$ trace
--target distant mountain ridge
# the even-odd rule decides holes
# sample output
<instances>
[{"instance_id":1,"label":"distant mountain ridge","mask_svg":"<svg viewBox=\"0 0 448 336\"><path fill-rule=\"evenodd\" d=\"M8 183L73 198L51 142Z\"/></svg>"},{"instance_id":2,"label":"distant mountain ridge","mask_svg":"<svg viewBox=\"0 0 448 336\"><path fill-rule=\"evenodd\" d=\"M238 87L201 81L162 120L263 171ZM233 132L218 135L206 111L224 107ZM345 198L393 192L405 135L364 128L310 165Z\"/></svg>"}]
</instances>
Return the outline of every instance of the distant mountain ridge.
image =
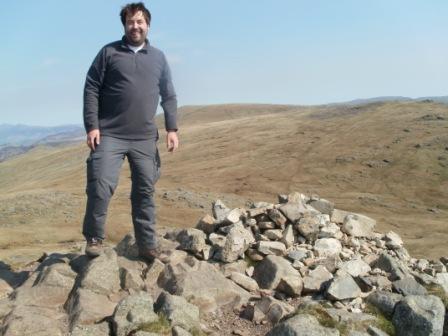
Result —
<instances>
[{"instance_id":1,"label":"distant mountain ridge","mask_svg":"<svg viewBox=\"0 0 448 336\"><path fill-rule=\"evenodd\" d=\"M28 146L40 142L46 142L45 138L50 140L55 139L66 140L82 136L84 135L84 128L80 125L65 125L49 127L45 126L32 126L20 124L13 125L11 124L0 124L0 146Z\"/></svg>"}]
</instances>

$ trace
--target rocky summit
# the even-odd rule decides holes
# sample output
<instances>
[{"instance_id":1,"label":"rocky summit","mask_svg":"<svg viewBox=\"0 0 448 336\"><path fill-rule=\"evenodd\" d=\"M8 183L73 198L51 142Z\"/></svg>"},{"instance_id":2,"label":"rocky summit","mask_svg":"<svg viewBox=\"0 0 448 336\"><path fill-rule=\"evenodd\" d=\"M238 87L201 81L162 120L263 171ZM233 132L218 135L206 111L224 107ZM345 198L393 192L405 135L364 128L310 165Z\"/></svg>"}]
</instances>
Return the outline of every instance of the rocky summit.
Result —
<instances>
[{"instance_id":1,"label":"rocky summit","mask_svg":"<svg viewBox=\"0 0 448 336\"><path fill-rule=\"evenodd\" d=\"M229 209L220 199L213 203L211 212L200 219L194 228L183 229L159 228L160 256L151 264L139 259L133 234L126 235L116 246L107 246L99 257L90 260L82 252L64 253L49 253L22 269L13 269L0 262L0 336L73 336L228 335L310 336L319 335L367 336L371 335L448 336L448 286L447 257L436 261L412 258L403 245L402 239L395 232L381 233L375 231L376 221L366 216L337 209L332 202L314 195L309 196L296 192L288 195L279 195L278 204L259 202L244 208Z\"/></svg>"}]
</instances>

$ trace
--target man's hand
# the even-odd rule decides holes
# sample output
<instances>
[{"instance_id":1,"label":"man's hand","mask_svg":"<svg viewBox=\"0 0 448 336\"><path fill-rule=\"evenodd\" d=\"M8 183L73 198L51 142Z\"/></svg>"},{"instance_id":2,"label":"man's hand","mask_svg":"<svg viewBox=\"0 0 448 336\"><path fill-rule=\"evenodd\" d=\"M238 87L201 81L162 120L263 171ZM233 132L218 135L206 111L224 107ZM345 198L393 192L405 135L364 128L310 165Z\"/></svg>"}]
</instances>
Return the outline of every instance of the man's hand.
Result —
<instances>
[{"instance_id":1,"label":"man's hand","mask_svg":"<svg viewBox=\"0 0 448 336\"><path fill-rule=\"evenodd\" d=\"M93 150L94 151L95 151L95 147L100 144L100 133L99 129L93 129L95 130L91 130L87 135L87 146Z\"/></svg>"},{"instance_id":2,"label":"man's hand","mask_svg":"<svg viewBox=\"0 0 448 336\"><path fill-rule=\"evenodd\" d=\"M166 140L167 148L169 152L173 152L176 151L179 145L179 142L178 137L176 131L168 131L166 138Z\"/></svg>"}]
</instances>

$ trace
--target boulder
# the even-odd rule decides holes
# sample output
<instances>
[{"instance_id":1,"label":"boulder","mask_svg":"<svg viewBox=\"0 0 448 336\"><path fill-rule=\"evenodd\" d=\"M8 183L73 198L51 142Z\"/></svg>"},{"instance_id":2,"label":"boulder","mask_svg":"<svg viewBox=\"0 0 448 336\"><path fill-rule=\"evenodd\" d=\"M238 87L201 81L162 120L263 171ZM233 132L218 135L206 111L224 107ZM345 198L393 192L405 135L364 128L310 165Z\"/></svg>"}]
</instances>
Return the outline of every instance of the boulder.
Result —
<instances>
[{"instance_id":1,"label":"boulder","mask_svg":"<svg viewBox=\"0 0 448 336\"><path fill-rule=\"evenodd\" d=\"M361 295L361 291L359 287L352 277L348 274L346 275L340 275L334 278L329 287L327 291L327 295L330 300L342 300L355 298Z\"/></svg>"},{"instance_id":2,"label":"boulder","mask_svg":"<svg viewBox=\"0 0 448 336\"><path fill-rule=\"evenodd\" d=\"M218 249L214 256L215 259L225 262L234 262L239 258L244 256L245 251L249 248L251 244L255 242L255 239L250 231L245 228L242 224L235 224L229 232L226 238L225 243L223 247Z\"/></svg>"},{"instance_id":3,"label":"boulder","mask_svg":"<svg viewBox=\"0 0 448 336\"><path fill-rule=\"evenodd\" d=\"M231 210L220 200L218 199L213 203L212 208L213 215L217 222L223 222L228 214Z\"/></svg>"},{"instance_id":4,"label":"boulder","mask_svg":"<svg viewBox=\"0 0 448 336\"><path fill-rule=\"evenodd\" d=\"M119 269L117 261L117 253L112 249L106 248L102 254L90 261L81 277L80 286L82 288L88 289L96 293L107 295L113 292L117 292L120 288L120 282Z\"/></svg>"},{"instance_id":5,"label":"boulder","mask_svg":"<svg viewBox=\"0 0 448 336\"><path fill-rule=\"evenodd\" d=\"M342 227L342 231L347 234L354 237L364 237L368 238L374 235L373 229L374 230L376 223L376 221L366 216L358 214L350 214L345 217L344 222Z\"/></svg>"},{"instance_id":6,"label":"boulder","mask_svg":"<svg viewBox=\"0 0 448 336\"><path fill-rule=\"evenodd\" d=\"M261 253L265 255L273 255L282 256L286 254L286 247L284 243L275 241L259 241L257 244L257 250Z\"/></svg>"},{"instance_id":7,"label":"boulder","mask_svg":"<svg viewBox=\"0 0 448 336\"><path fill-rule=\"evenodd\" d=\"M252 292L256 292L259 288L258 283L253 279L241 273L237 272L232 272L230 276L230 279L243 288L248 291Z\"/></svg>"},{"instance_id":8,"label":"boulder","mask_svg":"<svg viewBox=\"0 0 448 336\"><path fill-rule=\"evenodd\" d=\"M402 247L403 246L403 242L400 236L394 232L393 231L389 231L384 237L385 243L386 241L386 246L390 249L398 249Z\"/></svg>"},{"instance_id":9,"label":"boulder","mask_svg":"<svg viewBox=\"0 0 448 336\"><path fill-rule=\"evenodd\" d=\"M277 325L270 331L265 336L340 336L339 330L328 328L321 326L317 319L313 316L308 314L300 314L290 318L283 322Z\"/></svg>"},{"instance_id":10,"label":"boulder","mask_svg":"<svg viewBox=\"0 0 448 336\"><path fill-rule=\"evenodd\" d=\"M392 281L403 279L409 276L409 269L403 264L395 259L391 256L384 252L383 252L377 260L376 260L372 266L372 268L378 268L386 272L390 273L389 279Z\"/></svg>"},{"instance_id":11,"label":"boulder","mask_svg":"<svg viewBox=\"0 0 448 336\"><path fill-rule=\"evenodd\" d=\"M216 267L209 263L204 261L198 261L195 265L191 266L186 263L180 263L173 266L168 263L159 278L158 285L162 288L169 292L170 294L182 296L205 312L209 312L213 311L219 306L232 303L237 304L240 302L245 302L251 297L249 293L224 276Z\"/></svg>"},{"instance_id":12,"label":"boulder","mask_svg":"<svg viewBox=\"0 0 448 336\"><path fill-rule=\"evenodd\" d=\"M319 257L325 257L337 255L342 251L342 246L340 241L336 239L332 238L322 238L317 240L316 241L314 247L315 252L316 252Z\"/></svg>"},{"instance_id":13,"label":"boulder","mask_svg":"<svg viewBox=\"0 0 448 336\"><path fill-rule=\"evenodd\" d=\"M290 279L300 279L301 283L301 277L298 271L292 267L292 266L288 261L281 257L270 255L255 266L253 277L261 288L266 289L277 289L283 279L283 283L290 283ZM294 289L295 291L294 295L300 295L301 287L299 282ZM285 290L286 284L282 284L281 289ZM291 295L289 287L286 294Z\"/></svg>"},{"instance_id":14,"label":"boulder","mask_svg":"<svg viewBox=\"0 0 448 336\"><path fill-rule=\"evenodd\" d=\"M110 334L109 326L107 322L91 325L87 325L79 326L75 327L70 335L73 336L109 336Z\"/></svg>"},{"instance_id":15,"label":"boulder","mask_svg":"<svg viewBox=\"0 0 448 336\"><path fill-rule=\"evenodd\" d=\"M215 220L213 217L208 214L207 214L200 219L196 226L196 228L202 231L208 235L209 234L213 233L215 231L217 224L216 226Z\"/></svg>"},{"instance_id":16,"label":"boulder","mask_svg":"<svg viewBox=\"0 0 448 336\"><path fill-rule=\"evenodd\" d=\"M357 258L350 260L342 264L339 269L349 274L353 277L363 276L368 275L371 269L371 267L361 259Z\"/></svg>"},{"instance_id":17,"label":"boulder","mask_svg":"<svg viewBox=\"0 0 448 336\"><path fill-rule=\"evenodd\" d=\"M166 292L162 292L157 299L156 303L154 305L154 311L159 314L163 314L169 321L171 326L178 326L186 330L199 329L200 322L199 317L199 308L196 306L190 303L184 298L180 296L172 295Z\"/></svg>"},{"instance_id":18,"label":"boulder","mask_svg":"<svg viewBox=\"0 0 448 336\"><path fill-rule=\"evenodd\" d=\"M353 213L346 211L338 209L334 209L331 215L331 219L330 217L331 222L338 224L343 224L346 216Z\"/></svg>"},{"instance_id":19,"label":"boulder","mask_svg":"<svg viewBox=\"0 0 448 336\"><path fill-rule=\"evenodd\" d=\"M308 273L308 275L303 278L303 289L304 293L313 293L323 291L328 285L331 279L333 279L333 275L323 266L319 265L313 270Z\"/></svg>"},{"instance_id":20,"label":"boulder","mask_svg":"<svg viewBox=\"0 0 448 336\"><path fill-rule=\"evenodd\" d=\"M147 293L143 292L139 292L122 299L117 305L114 311L112 321L113 329L116 335L117 336L126 336L130 333L139 329L144 325L153 322L158 321L159 317L153 310L153 301L151 296Z\"/></svg>"},{"instance_id":21,"label":"boulder","mask_svg":"<svg viewBox=\"0 0 448 336\"><path fill-rule=\"evenodd\" d=\"M366 299L366 301L378 309L389 319L391 319L393 315L396 304L404 297L399 294L393 293L386 291L375 291L369 295Z\"/></svg>"},{"instance_id":22,"label":"boulder","mask_svg":"<svg viewBox=\"0 0 448 336\"><path fill-rule=\"evenodd\" d=\"M313 243L317 238L318 234L320 230L320 219L316 216L306 216L301 218L298 222L295 227L303 237L305 237L307 241Z\"/></svg>"},{"instance_id":23,"label":"boulder","mask_svg":"<svg viewBox=\"0 0 448 336\"><path fill-rule=\"evenodd\" d=\"M272 210L268 210L268 215L271 220L276 224L276 226L282 229L284 229L287 222L287 218L282 214L282 212L277 209L270 209Z\"/></svg>"},{"instance_id":24,"label":"boulder","mask_svg":"<svg viewBox=\"0 0 448 336\"><path fill-rule=\"evenodd\" d=\"M294 245L295 240L293 226L289 224L283 232L281 241L284 243L287 248L289 248Z\"/></svg>"},{"instance_id":25,"label":"boulder","mask_svg":"<svg viewBox=\"0 0 448 336\"><path fill-rule=\"evenodd\" d=\"M196 255L200 254L206 246L206 236L204 232L198 229L188 228L189 229L184 229L180 231L176 238L180 245L180 249L190 252Z\"/></svg>"},{"instance_id":26,"label":"boulder","mask_svg":"<svg viewBox=\"0 0 448 336\"><path fill-rule=\"evenodd\" d=\"M395 281L392 284L394 291L405 296L412 295L425 295L427 294L427 290L421 285L412 277L408 277L403 279Z\"/></svg>"},{"instance_id":27,"label":"boulder","mask_svg":"<svg viewBox=\"0 0 448 336\"><path fill-rule=\"evenodd\" d=\"M317 200L313 200L308 204L310 205L315 209L320 212L324 214L327 214L331 216L332 213L334 209L334 204L331 202L325 199L321 199Z\"/></svg>"},{"instance_id":28,"label":"boulder","mask_svg":"<svg viewBox=\"0 0 448 336\"><path fill-rule=\"evenodd\" d=\"M265 296L260 300L255 303L255 311L261 311L271 323L276 323L282 319L290 315L294 312L294 307L284 302L269 296Z\"/></svg>"},{"instance_id":29,"label":"boulder","mask_svg":"<svg viewBox=\"0 0 448 336\"><path fill-rule=\"evenodd\" d=\"M283 236L283 231L280 229L269 229L271 230L266 230L263 234L270 240L275 240L273 241L280 240L281 240Z\"/></svg>"},{"instance_id":30,"label":"boulder","mask_svg":"<svg viewBox=\"0 0 448 336\"><path fill-rule=\"evenodd\" d=\"M445 313L445 308L440 298L432 295L418 296L411 295L406 297L396 305L392 321L395 327L397 336L406 336L410 335L417 336L442 336Z\"/></svg>"}]
</instances>

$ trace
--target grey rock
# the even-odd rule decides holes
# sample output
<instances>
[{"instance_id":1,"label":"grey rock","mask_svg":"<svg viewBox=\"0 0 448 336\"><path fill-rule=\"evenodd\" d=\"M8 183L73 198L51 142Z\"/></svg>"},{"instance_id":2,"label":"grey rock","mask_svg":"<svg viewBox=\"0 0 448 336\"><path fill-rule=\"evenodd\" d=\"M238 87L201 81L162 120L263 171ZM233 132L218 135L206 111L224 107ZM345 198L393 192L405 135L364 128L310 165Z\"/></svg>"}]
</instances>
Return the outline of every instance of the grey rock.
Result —
<instances>
[{"instance_id":1,"label":"grey rock","mask_svg":"<svg viewBox=\"0 0 448 336\"><path fill-rule=\"evenodd\" d=\"M104 294L106 295L112 292L117 292L120 288L120 284L119 269L117 261L117 253L111 249L105 249L104 253L94 259L88 264L86 269L81 278L80 285L83 288L88 289L99 294Z\"/></svg>"},{"instance_id":2,"label":"grey rock","mask_svg":"<svg viewBox=\"0 0 448 336\"><path fill-rule=\"evenodd\" d=\"M114 331L117 336L126 336L133 331L135 331L145 324L157 321L159 319L157 315L153 310L153 301L151 296L147 293L143 292L139 292L125 298L118 303L114 311L112 324Z\"/></svg>"},{"instance_id":3,"label":"grey rock","mask_svg":"<svg viewBox=\"0 0 448 336\"><path fill-rule=\"evenodd\" d=\"M396 292L405 296L412 295L425 295L427 294L427 290L421 285L412 277L407 277L407 278L400 280L394 281L392 284L393 288Z\"/></svg>"},{"instance_id":4,"label":"grey rock","mask_svg":"<svg viewBox=\"0 0 448 336\"><path fill-rule=\"evenodd\" d=\"M347 274L348 275L342 276L338 276L334 278L329 287L327 291L327 296L332 300L342 300L355 298L360 296L361 292L360 288L351 276Z\"/></svg>"},{"instance_id":5,"label":"grey rock","mask_svg":"<svg viewBox=\"0 0 448 336\"><path fill-rule=\"evenodd\" d=\"M211 233L208 237L209 242L214 246L219 247L224 247L226 240L226 236L214 233Z\"/></svg>"},{"instance_id":6,"label":"grey rock","mask_svg":"<svg viewBox=\"0 0 448 336\"><path fill-rule=\"evenodd\" d=\"M187 298L189 302L196 305L204 312L210 312L214 310L219 306L232 303L245 302L249 299L250 295L249 293L224 276L217 268L208 262L199 261L192 266L185 263L174 265L167 264L158 281L159 286L174 295L179 295Z\"/></svg>"},{"instance_id":7,"label":"grey rock","mask_svg":"<svg viewBox=\"0 0 448 336\"><path fill-rule=\"evenodd\" d=\"M350 214L354 214L353 213L338 209L334 209L331 215L331 219L330 217L331 222L338 224L340 224L344 223L345 217Z\"/></svg>"},{"instance_id":8,"label":"grey rock","mask_svg":"<svg viewBox=\"0 0 448 336\"><path fill-rule=\"evenodd\" d=\"M226 262L231 262L235 261L239 258L244 256L245 251L249 248L251 244L255 242L255 239L250 231L245 228L242 224L235 224L229 232L226 238L225 245L221 248L219 248L217 253L215 253L214 258L221 261Z\"/></svg>"},{"instance_id":9,"label":"grey rock","mask_svg":"<svg viewBox=\"0 0 448 336\"><path fill-rule=\"evenodd\" d=\"M341 265L340 269L349 274L353 277L363 276L368 274L370 272L371 268L370 266L361 259L356 258L346 262Z\"/></svg>"},{"instance_id":10,"label":"grey rock","mask_svg":"<svg viewBox=\"0 0 448 336\"><path fill-rule=\"evenodd\" d=\"M337 322L340 322L348 324L357 324L361 323L363 324L367 322L372 322L376 320L375 316L368 314L357 312L357 313L346 311L348 310L342 309L330 308L326 308L325 310L332 319Z\"/></svg>"},{"instance_id":11,"label":"grey rock","mask_svg":"<svg viewBox=\"0 0 448 336\"><path fill-rule=\"evenodd\" d=\"M310 205L315 209L324 214L326 214L331 215L334 209L334 204L331 202L327 200L323 199L318 199L320 200L315 200L310 202L309 205Z\"/></svg>"},{"instance_id":12,"label":"grey rock","mask_svg":"<svg viewBox=\"0 0 448 336\"><path fill-rule=\"evenodd\" d=\"M212 208L213 216L216 218L217 222L221 222L225 220L226 217L231 210L220 200L218 199L213 203Z\"/></svg>"},{"instance_id":13,"label":"grey rock","mask_svg":"<svg viewBox=\"0 0 448 336\"><path fill-rule=\"evenodd\" d=\"M287 222L287 218L277 209L272 209L268 211L268 215L271 220L276 224L276 226L283 229L285 226Z\"/></svg>"},{"instance_id":14,"label":"grey rock","mask_svg":"<svg viewBox=\"0 0 448 336\"><path fill-rule=\"evenodd\" d=\"M257 250L261 253L265 255L273 255L282 256L286 254L286 246L282 242L272 241L259 241L257 245Z\"/></svg>"},{"instance_id":15,"label":"grey rock","mask_svg":"<svg viewBox=\"0 0 448 336\"><path fill-rule=\"evenodd\" d=\"M261 300L255 303L255 309L259 310L265 315L267 319L273 323L276 323L282 319L290 315L294 312L294 307L284 302L269 296L261 297Z\"/></svg>"},{"instance_id":16,"label":"grey rock","mask_svg":"<svg viewBox=\"0 0 448 336\"><path fill-rule=\"evenodd\" d=\"M180 249L199 255L203 250L206 246L206 235L202 230L191 228L181 230L177 236L177 240L180 244Z\"/></svg>"},{"instance_id":17,"label":"grey rock","mask_svg":"<svg viewBox=\"0 0 448 336\"><path fill-rule=\"evenodd\" d=\"M366 301L381 311L388 319L392 318L395 307L398 302L402 300L403 296L399 294L393 293L386 291L375 291L369 295L366 299Z\"/></svg>"},{"instance_id":18,"label":"grey rock","mask_svg":"<svg viewBox=\"0 0 448 336\"><path fill-rule=\"evenodd\" d=\"M206 215L200 219L196 226L196 228L202 231L207 234L211 234L212 233L216 230L217 226L213 217L208 214Z\"/></svg>"},{"instance_id":19,"label":"grey rock","mask_svg":"<svg viewBox=\"0 0 448 336\"><path fill-rule=\"evenodd\" d=\"M448 295L448 273L440 273L436 274L436 280L438 284L442 287L447 295Z\"/></svg>"},{"instance_id":20,"label":"grey rock","mask_svg":"<svg viewBox=\"0 0 448 336\"><path fill-rule=\"evenodd\" d=\"M345 217L344 222L342 227L342 231L347 234L354 237L364 237L368 238L374 235L373 231L376 225L376 221L366 216L358 214L350 214Z\"/></svg>"},{"instance_id":21,"label":"grey rock","mask_svg":"<svg viewBox=\"0 0 448 336\"><path fill-rule=\"evenodd\" d=\"M409 269L403 264L399 262L391 256L384 252L380 256L377 260L372 266L372 268L378 268L389 273L390 273L390 280L393 281L403 279L409 276Z\"/></svg>"},{"instance_id":22,"label":"grey rock","mask_svg":"<svg viewBox=\"0 0 448 336\"><path fill-rule=\"evenodd\" d=\"M169 321L171 326L178 326L182 328L187 330L191 330L199 327L199 308L196 306L190 303L184 298L180 296L172 295L163 291L159 296L154 306L154 311L159 314L161 313L166 316Z\"/></svg>"},{"instance_id":23,"label":"grey rock","mask_svg":"<svg viewBox=\"0 0 448 336\"><path fill-rule=\"evenodd\" d=\"M442 301L437 297L432 295L424 296L411 296L406 297L396 305L392 321L395 327L397 336L406 336L410 335L417 336L442 336L445 313L445 308Z\"/></svg>"},{"instance_id":24,"label":"grey rock","mask_svg":"<svg viewBox=\"0 0 448 336\"><path fill-rule=\"evenodd\" d=\"M385 243L386 241L386 246L390 249L398 249L402 247L403 246L403 242L400 236L394 232L393 231L389 231L384 237Z\"/></svg>"},{"instance_id":25,"label":"grey rock","mask_svg":"<svg viewBox=\"0 0 448 336\"><path fill-rule=\"evenodd\" d=\"M91 325L76 326L70 335L73 336L109 336L110 334L109 326L107 322Z\"/></svg>"},{"instance_id":26,"label":"grey rock","mask_svg":"<svg viewBox=\"0 0 448 336\"><path fill-rule=\"evenodd\" d=\"M342 239L343 235L343 234L338 225L334 223L328 223L321 227L317 237L320 238L329 238Z\"/></svg>"},{"instance_id":27,"label":"grey rock","mask_svg":"<svg viewBox=\"0 0 448 336\"><path fill-rule=\"evenodd\" d=\"M261 323L265 318L265 314L254 304L249 304L244 307L244 308L240 315L241 318L249 320L257 324Z\"/></svg>"},{"instance_id":28,"label":"grey rock","mask_svg":"<svg viewBox=\"0 0 448 336\"><path fill-rule=\"evenodd\" d=\"M129 258L138 258L139 254L138 247L136 243L135 238L133 234L129 233L116 245L115 249L118 256L123 256Z\"/></svg>"},{"instance_id":29,"label":"grey rock","mask_svg":"<svg viewBox=\"0 0 448 336\"><path fill-rule=\"evenodd\" d=\"M65 308L69 317L70 326L73 327L79 325L85 325L94 323L112 315L117 302L112 301L105 295L98 294L87 289L78 288L70 297L65 306Z\"/></svg>"},{"instance_id":30,"label":"grey rock","mask_svg":"<svg viewBox=\"0 0 448 336\"><path fill-rule=\"evenodd\" d=\"M147 269L145 273L144 284L146 290L148 291L152 288L154 288L157 284L158 279L160 275L163 271L165 267L165 266L160 260L156 259L155 259L151 266Z\"/></svg>"},{"instance_id":31,"label":"grey rock","mask_svg":"<svg viewBox=\"0 0 448 336\"><path fill-rule=\"evenodd\" d=\"M307 314L300 314L290 318L283 322L277 325L270 331L265 336L340 336L339 330L327 328L320 325L318 321L314 316Z\"/></svg>"},{"instance_id":32,"label":"grey rock","mask_svg":"<svg viewBox=\"0 0 448 336\"><path fill-rule=\"evenodd\" d=\"M243 274L245 273L247 266L247 264L245 260L240 260L230 263L225 263L219 266L222 273L225 277L230 278L231 274L235 272L237 272Z\"/></svg>"},{"instance_id":33,"label":"grey rock","mask_svg":"<svg viewBox=\"0 0 448 336\"><path fill-rule=\"evenodd\" d=\"M330 280L333 279L333 275L323 266L319 265L313 270L308 273L308 275L303 278L303 282L304 286L303 289L304 293L313 293L323 291L328 285Z\"/></svg>"},{"instance_id":34,"label":"grey rock","mask_svg":"<svg viewBox=\"0 0 448 336\"><path fill-rule=\"evenodd\" d=\"M289 202L279 207L279 209L283 214L291 223L295 223L297 221L306 213L315 213L317 212L313 209L308 207L302 202L292 203L294 202L289 201Z\"/></svg>"},{"instance_id":35,"label":"grey rock","mask_svg":"<svg viewBox=\"0 0 448 336\"><path fill-rule=\"evenodd\" d=\"M252 278L238 272L234 272L230 274L230 279L243 288L251 292L256 292L259 288L258 283L253 279Z\"/></svg>"},{"instance_id":36,"label":"grey rock","mask_svg":"<svg viewBox=\"0 0 448 336\"><path fill-rule=\"evenodd\" d=\"M283 236L283 231L280 229L270 229L272 230L267 230L263 233L268 239L273 240L281 240Z\"/></svg>"},{"instance_id":37,"label":"grey rock","mask_svg":"<svg viewBox=\"0 0 448 336\"><path fill-rule=\"evenodd\" d=\"M298 248L289 252L288 251L287 257L292 261L302 261L307 258L311 257L311 252L308 250L304 248Z\"/></svg>"},{"instance_id":38,"label":"grey rock","mask_svg":"<svg viewBox=\"0 0 448 336\"><path fill-rule=\"evenodd\" d=\"M302 236L306 238L307 241L313 243L317 238L318 234L320 230L320 219L316 216L307 216L300 218L300 219L296 225L296 228Z\"/></svg>"},{"instance_id":39,"label":"grey rock","mask_svg":"<svg viewBox=\"0 0 448 336\"><path fill-rule=\"evenodd\" d=\"M236 208L230 211L225 218L225 221L232 224L235 224L240 222L243 217L244 219L245 214L245 210L244 209Z\"/></svg>"},{"instance_id":40,"label":"grey rock","mask_svg":"<svg viewBox=\"0 0 448 336\"><path fill-rule=\"evenodd\" d=\"M295 269L292 266L288 261L281 257L270 255L260 262L255 266L253 278L256 280L260 288L267 289L276 289L283 278L288 278L293 277L300 278L299 272Z\"/></svg>"},{"instance_id":41,"label":"grey rock","mask_svg":"<svg viewBox=\"0 0 448 336\"><path fill-rule=\"evenodd\" d=\"M293 226L289 224L283 232L282 237L282 242L287 246L285 247L289 248L294 245L295 240Z\"/></svg>"},{"instance_id":42,"label":"grey rock","mask_svg":"<svg viewBox=\"0 0 448 336\"><path fill-rule=\"evenodd\" d=\"M324 257L338 255L342 250L342 246L339 240L332 238L323 238L316 240L314 247L315 252L316 252L319 257Z\"/></svg>"},{"instance_id":43,"label":"grey rock","mask_svg":"<svg viewBox=\"0 0 448 336\"><path fill-rule=\"evenodd\" d=\"M18 306L4 319L2 329L0 329L2 336L25 336L29 335L38 336L46 336L50 335L55 336L64 336L68 333L64 324L65 314L62 314L54 309L32 306Z\"/></svg>"}]
</instances>

